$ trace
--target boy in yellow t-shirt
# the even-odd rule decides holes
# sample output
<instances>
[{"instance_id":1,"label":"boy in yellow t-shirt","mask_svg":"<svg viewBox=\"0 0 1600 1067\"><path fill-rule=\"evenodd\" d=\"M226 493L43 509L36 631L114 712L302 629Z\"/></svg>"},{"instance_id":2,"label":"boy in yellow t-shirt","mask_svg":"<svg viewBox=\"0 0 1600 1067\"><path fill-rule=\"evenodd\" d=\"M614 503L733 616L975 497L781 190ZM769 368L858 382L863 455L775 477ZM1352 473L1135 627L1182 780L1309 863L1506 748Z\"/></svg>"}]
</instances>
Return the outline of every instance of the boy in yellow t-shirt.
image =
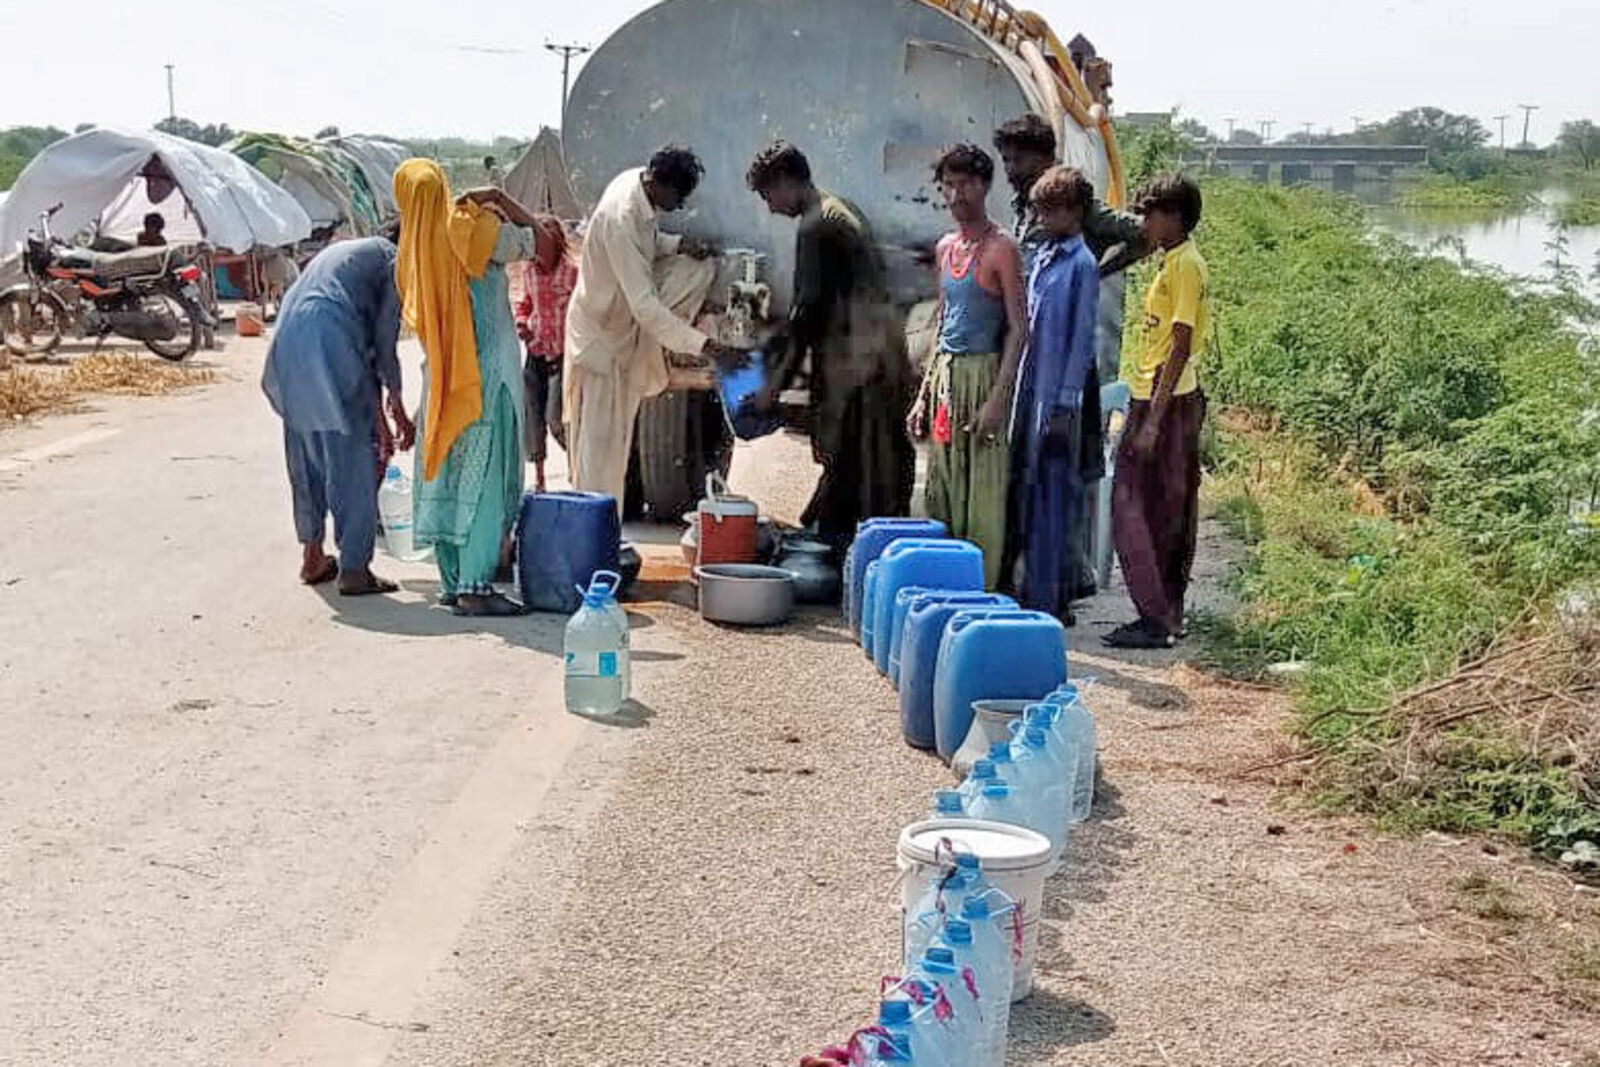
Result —
<instances>
[{"instance_id":1,"label":"boy in yellow t-shirt","mask_svg":"<svg viewBox=\"0 0 1600 1067\"><path fill-rule=\"evenodd\" d=\"M1116 465L1113 521L1114 539L1126 584L1140 618L1106 636L1106 643L1119 648L1168 648L1182 636L1185 598L1197 539L1200 478L1200 435L1206 403L1198 384L1194 357L1210 326L1207 265L1190 238L1202 214L1202 195L1192 178L1176 175L1156 179L1142 191L1139 202L1149 239L1165 254L1147 295L1142 333L1134 359L1132 390L1134 399Z\"/></svg>"}]
</instances>

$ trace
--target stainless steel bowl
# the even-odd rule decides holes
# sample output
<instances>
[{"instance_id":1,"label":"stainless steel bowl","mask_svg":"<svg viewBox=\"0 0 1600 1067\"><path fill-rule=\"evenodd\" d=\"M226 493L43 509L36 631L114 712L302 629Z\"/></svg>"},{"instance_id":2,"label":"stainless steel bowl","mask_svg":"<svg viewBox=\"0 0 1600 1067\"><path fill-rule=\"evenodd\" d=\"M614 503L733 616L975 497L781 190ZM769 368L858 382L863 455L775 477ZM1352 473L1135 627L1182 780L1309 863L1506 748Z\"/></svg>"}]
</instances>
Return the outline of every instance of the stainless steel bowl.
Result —
<instances>
[{"instance_id":1,"label":"stainless steel bowl","mask_svg":"<svg viewBox=\"0 0 1600 1067\"><path fill-rule=\"evenodd\" d=\"M708 621L745 626L767 626L780 624L789 618L794 602L794 582L791 572L777 568L750 564L715 564L697 567L694 572L698 582L701 615Z\"/></svg>"}]
</instances>

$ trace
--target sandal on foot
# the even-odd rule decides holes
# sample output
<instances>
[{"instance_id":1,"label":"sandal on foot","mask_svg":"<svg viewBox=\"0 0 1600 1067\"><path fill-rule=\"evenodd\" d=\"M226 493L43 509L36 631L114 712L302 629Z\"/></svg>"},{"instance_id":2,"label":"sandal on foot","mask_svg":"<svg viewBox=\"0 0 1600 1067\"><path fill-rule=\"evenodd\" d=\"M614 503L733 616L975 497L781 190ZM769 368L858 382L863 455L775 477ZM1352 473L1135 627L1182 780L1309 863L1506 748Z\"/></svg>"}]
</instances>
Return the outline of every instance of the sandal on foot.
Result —
<instances>
[{"instance_id":1,"label":"sandal on foot","mask_svg":"<svg viewBox=\"0 0 1600 1067\"><path fill-rule=\"evenodd\" d=\"M369 572L359 584L348 587L341 582L339 588L339 595L349 597L356 597L393 594L399 591L399 587L395 582L378 577Z\"/></svg>"},{"instance_id":2,"label":"sandal on foot","mask_svg":"<svg viewBox=\"0 0 1600 1067\"><path fill-rule=\"evenodd\" d=\"M1112 648L1127 650L1167 650L1176 646L1176 638L1164 629L1146 620L1140 620L1118 628L1103 638L1103 643Z\"/></svg>"},{"instance_id":3,"label":"sandal on foot","mask_svg":"<svg viewBox=\"0 0 1600 1067\"><path fill-rule=\"evenodd\" d=\"M322 568L309 577L302 571L301 578L302 583L308 586L322 585L332 581L338 577L339 569L337 561L330 557L326 557Z\"/></svg>"},{"instance_id":4,"label":"sandal on foot","mask_svg":"<svg viewBox=\"0 0 1600 1067\"><path fill-rule=\"evenodd\" d=\"M515 617L527 614L527 608L498 592L491 595L460 595L454 609L456 615L466 617Z\"/></svg>"}]
</instances>

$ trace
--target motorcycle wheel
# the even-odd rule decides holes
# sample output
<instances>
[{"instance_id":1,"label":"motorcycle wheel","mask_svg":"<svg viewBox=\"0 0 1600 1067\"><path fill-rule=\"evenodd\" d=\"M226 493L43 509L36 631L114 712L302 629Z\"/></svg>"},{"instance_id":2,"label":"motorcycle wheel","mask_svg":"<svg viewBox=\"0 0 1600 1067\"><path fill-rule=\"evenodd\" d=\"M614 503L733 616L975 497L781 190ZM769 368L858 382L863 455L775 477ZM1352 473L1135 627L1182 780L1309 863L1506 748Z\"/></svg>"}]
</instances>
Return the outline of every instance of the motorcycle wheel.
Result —
<instances>
[{"instance_id":1,"label":"motorcycle wheel","mask_svg":"<svg viewBox=\"0 0 1600 1067\"><path fill-rule=\"evenodd\" d=\"M40 359L60 345L68 316L67 308L57 295L49 292L36 293L12 293L0 298L0 329L4 336L4 345L12 354L27 359Z\"/></svg>"},{"instance_id":2,"label":"motorcycle wheel","mask_svg":"<svg viewBox=\"0 0 1600 1067\"><path fill-rule=\"evenodd\" d=\"M175 362L182 361L199 348L205 315L200 307L185 297L168 291L158 291L145 296L143 303L148 309L155 300L164 303L168 311L173 313L178 323L177 335L170 341L147 340L143 342L149 350L164 359Z\"/></svg>"}]
</instances>

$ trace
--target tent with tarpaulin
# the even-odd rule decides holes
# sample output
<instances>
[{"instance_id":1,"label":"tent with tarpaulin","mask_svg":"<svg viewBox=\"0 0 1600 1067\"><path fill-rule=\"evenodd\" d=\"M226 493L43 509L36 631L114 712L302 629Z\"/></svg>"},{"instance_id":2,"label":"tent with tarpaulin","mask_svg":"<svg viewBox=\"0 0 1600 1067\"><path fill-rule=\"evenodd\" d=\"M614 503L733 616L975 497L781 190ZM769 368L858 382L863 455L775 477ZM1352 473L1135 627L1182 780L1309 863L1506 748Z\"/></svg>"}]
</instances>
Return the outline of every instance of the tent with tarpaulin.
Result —
<instances>
[{"instance_id":1,"label":"tent with tarpaulin","mask_svg":"<svg viewBox=\"0 0 1600 1067\"><path fill-rule=\"evenodd\" d=\"M505 192L531 210L548 213L570 222L580 220L585 216L567 172L561 140L557 132L547 127L542 129L534 142L507 174L504 181Z\"/></svg>"},{"instance_id":2,"label":"tent with tarpaulin","mask_svg":"<svg viewBox=\"0 0 1600 1067\"><path fill-rule=\"evenodd\" d=\"M160 214L165 222L165 237L170 244L194 244L215 261L243 263L252 291L264 287L264 264L272 257L310 236L312 222L300 203L256 169L232 153L158 132L95 128L48 145L25 167L0 210L0 252L9 257L16 254L42 214L58 203L62 206L50 223L55 234L110 247L130 244L141 230L146 214Z\"/></svg>"}]
</instances>

